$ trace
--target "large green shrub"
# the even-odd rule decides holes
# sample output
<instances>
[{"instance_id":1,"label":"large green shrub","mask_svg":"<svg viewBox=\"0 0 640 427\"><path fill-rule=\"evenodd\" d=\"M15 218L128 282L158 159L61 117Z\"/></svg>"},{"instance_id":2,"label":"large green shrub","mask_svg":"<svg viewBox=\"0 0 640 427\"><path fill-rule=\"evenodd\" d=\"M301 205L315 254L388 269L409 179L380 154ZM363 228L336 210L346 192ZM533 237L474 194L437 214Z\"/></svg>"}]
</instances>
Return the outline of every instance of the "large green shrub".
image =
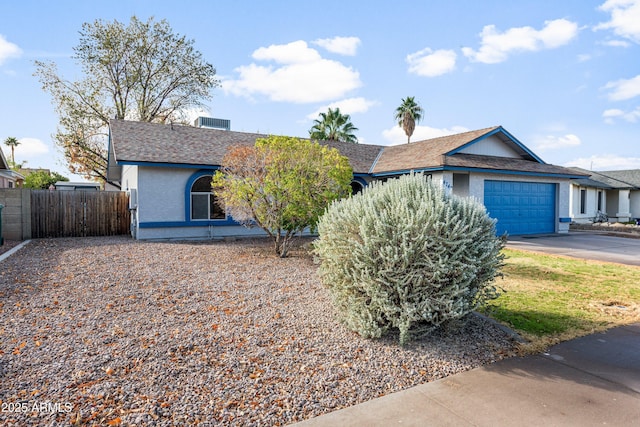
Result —
<instances>
[{"instance_id":1,"label":"large green shrub","mask_svg":"<svg viewBox=\"0 0 640 427\"><path fill-rule=\"evenodd\" d=\"M421 174L411 174L382 183L375 182L358 195L334 202L320 219L318 225L319 238L314 242L314 251L320 261L319 273L322 281L329 290L345 325L365 337L379 338L393 328L399 330L401 343L405 343L413 333L464 317L486 300L497 296L493 281L499 273L503 258L500 252L505 240L496 236L495 221L488 216L484 207L473 199L446 195L440 186Z\"/></svg>"}]
</instances>

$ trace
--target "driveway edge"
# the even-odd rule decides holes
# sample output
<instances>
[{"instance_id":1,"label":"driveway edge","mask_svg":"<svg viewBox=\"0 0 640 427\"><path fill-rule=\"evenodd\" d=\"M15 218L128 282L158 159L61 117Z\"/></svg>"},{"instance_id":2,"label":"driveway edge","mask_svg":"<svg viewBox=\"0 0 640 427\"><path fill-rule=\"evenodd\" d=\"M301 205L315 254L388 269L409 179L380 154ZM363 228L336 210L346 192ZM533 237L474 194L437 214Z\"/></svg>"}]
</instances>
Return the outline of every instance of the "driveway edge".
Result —
<instances>
[{"instance_id":1,"label":"driveway edge","mask_svg":"<svg viewBox=\"0 0 640 427\"><path fill-rule=\"evenodd\" d=\"M0 255L0 262L4 261L7 258L19 250L31 241L32 240L26 240L10 250Z\"/></svg>"}]
</instances>

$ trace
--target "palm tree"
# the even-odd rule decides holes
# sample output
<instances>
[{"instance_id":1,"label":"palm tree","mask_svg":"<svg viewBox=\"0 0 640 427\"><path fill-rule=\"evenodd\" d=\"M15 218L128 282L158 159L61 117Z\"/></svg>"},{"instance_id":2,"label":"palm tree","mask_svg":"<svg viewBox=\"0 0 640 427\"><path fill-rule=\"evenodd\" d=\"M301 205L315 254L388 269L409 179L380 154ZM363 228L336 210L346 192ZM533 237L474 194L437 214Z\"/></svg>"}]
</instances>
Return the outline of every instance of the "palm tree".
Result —
<instances>
[{"instance_id":1,"label":"palm tree","mask_svg":"<svg viewBox=\"0 0 640 427\"><path fill-rule=\"evenodd\" d=\"M357 129L351 122L349 114L341 114L339 108L333 110L329 108L327 113L319 113L320 118L315 120L313 125L309 132L311 139L320 140L341 141L343 142L358 143L358 140L354 133Z\"/></svg>"},{"instance_id":2,"label":"palm tree","mask_svg":"<svg viewBox=\"0 0 640 427\"><path fill-rule=\"evenodd\" d=\"M421 120L423 111L422 107L415 101L414 97L407 97L406 99L402 99L402 104L395 110L395 118L399 126L403 128L407 137L407 143L410 143L410 139L415 129L415 124Z\"/></svg>"},{"instance_id":3,"label":"palm tree","mask_svg":"<svg viewBox=\"0 0 640 427\"><path fill-rule=\"evenodd\" d=\"M15 161L14 150L20 143L15 137L7 137L4 142L4 144L10 147L11 147L11 152L12 164L15 165Z\"/></svg>"}]
</instances>

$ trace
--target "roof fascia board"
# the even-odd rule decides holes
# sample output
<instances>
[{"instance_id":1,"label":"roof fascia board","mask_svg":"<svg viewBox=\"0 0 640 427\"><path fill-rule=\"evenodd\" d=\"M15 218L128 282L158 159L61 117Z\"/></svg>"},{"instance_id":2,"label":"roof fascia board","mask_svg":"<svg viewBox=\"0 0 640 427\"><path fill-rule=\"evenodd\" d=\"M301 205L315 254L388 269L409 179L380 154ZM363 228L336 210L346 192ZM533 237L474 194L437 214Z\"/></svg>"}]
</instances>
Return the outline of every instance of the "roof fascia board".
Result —
<instances>
[{"instance_id":1,"label":"roof fascia board","mask_svg":"<svg viewBox=\"0 0 640 427\"><path fill-rule=\"evenodd\" d=\"M443 167L434 167L430 168L421 168L409 169L393 171L387 171L376 173L371 174L371 176L376 177L380 177L400 175L404 175L410 173L435 172L444 170Z\"/></svg>"},{"instance_id":2,"label":"roof fascia board","mask_svg":"<svg viewBox=\"0 0 640 427\"><path fill-rule=\"evenodd\" d=\"M190 164L175 163L165 162L155 162L133 161L118 161L117 164L120 165L129 165L151 167L179 168L183 168L192 169L196 168L199 169L207 169L214 170L219 169L220 165L212 165Z\"/></svg>"},{"instance_id":3,"label":"roof fascia board","mask_svg":"<svg viewBox=\"0 0 640 427\"><path fill-rule=\"evenodd\" d=\"M505 170L484 168L475 168L451 166L446 166L441 170L452 171L479 172L484 173L504 174L511 175L536 176L545 177L552 177L572 179L578 179L585 177L582 175L575 175L555 173L536 172L524 171Z\"/></svg>"},{"instance_id":4,"label":"roof fascia board","mask_svg":"<svg viewBox=\"0 0 640 427\"><path fill-rule=\"evenodd\" d=\"M5 156L2 149L0 147L0 161L1 161L0 165L0 169L5 169L9 170L9 166Z\"/></svg>"},{"instance_id":5,"label":"roof fascia board","mask_svg":"<svg viewBox=\"0 0 640 427\"><path fill-rule=\"evenodd\" d=\"M108 148L107 165L108 167L111 157L111 152L113 148L112 145L112 137L111 126L109 126L108 139ZM115 159L115 152L114 154L114 161Z\"/></svg>"},{"instance_id":6,"label":"roof fascia board","mask_svg":"<svg viewBox=\"0 0 640 427\"><path fill-rule=\"evenodd\" d=\"M383 153L385 149L383 146L380 146L380 149L376 157L372 163L368 172L371 174L375 168L375 167Z\"/></svg>"}]
</instances>

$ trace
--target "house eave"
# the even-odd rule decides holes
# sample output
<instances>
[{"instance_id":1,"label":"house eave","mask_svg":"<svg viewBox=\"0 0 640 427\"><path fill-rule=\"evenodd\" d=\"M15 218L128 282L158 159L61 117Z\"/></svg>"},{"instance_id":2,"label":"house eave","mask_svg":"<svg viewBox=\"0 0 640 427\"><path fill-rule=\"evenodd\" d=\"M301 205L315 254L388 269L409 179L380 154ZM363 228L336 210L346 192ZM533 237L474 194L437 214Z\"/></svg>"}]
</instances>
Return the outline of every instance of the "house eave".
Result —
<instances>
[{"instance_id":1,"label":"house eave","mask_svg":"<svg viewBox=\"0 0 640 427\"><path fill-rule=\"evenodd\" d=\"M389 176L394 176L407 174L412 172L421 173L450 171L455 172L463 172L486 173L508 175L531 176L572 179L583 178L583 175L570 175L558 173L544 172L522 171L502 169L479 168L475 168L456 166L438 166L434 167L409 169L376 173L370 175L377 178Z\"/></svg>"},{"instance_id":2,"label":"house eave","mask_svg":"<svg viewBox=\"0 0 640 427\"><path fill-rule=\"evenodd\" d=\"M432 172L443 171L442 165L437 167L415 168L411 169L407 169L392 171L386 171L375 173L369 174L373 177L382 177L391 176L402 175L414 172L415 173Z\"/></svg>"},{"instance_id":3,"label":"house eave","mask_svg":"<svg viewBox=\"0 0 640 427\"><path fill-rule=\"evenodd\" d=\"M214 170L219 169L219 165L196 164L194 163L181 163L159 162L133 161L117 161L117 165L130 165L144 167L176 168L195 169L207 169Z\"/></svg>"},{"instance_id":4,"label":"house eave","mask_svg":"<svg viewBox=\"0 0 640 427\"><path fill-rule=\"evenodd\" d=\"M446 166L441 169L447 171L460 171L482 173L489 173L510 175L531 176L561 178L572 179L584 177L581 175L577 175L547 172L523 171L504 169L476 168L457 166Z\"/></svg>"}]
</instances>

